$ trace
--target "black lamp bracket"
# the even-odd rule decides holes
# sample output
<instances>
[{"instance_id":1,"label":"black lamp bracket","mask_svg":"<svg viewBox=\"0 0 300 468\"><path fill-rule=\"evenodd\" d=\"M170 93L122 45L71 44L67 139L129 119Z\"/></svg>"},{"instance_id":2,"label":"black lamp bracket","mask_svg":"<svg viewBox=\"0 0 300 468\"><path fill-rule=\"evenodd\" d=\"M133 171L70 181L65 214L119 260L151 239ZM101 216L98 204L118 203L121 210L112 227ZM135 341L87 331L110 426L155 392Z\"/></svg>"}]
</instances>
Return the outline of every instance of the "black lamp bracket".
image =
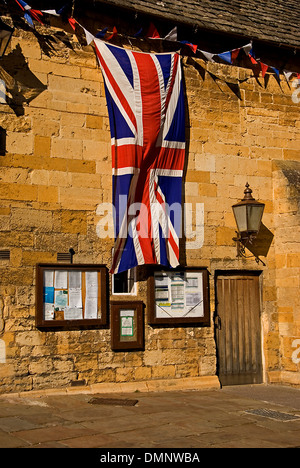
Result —
<instances>
[{"instance_id":1,"label":"black lamp bracket","mask_svg":"<svg viewBox=\"0 0 300 468\"><path fill-rule=\"evenodd\" d=\"M240 233L236 231L237 236L232 239L236 242L237 246L237 257L250 258L255 258L255 261L259 264L260 261L265 267L266 265L260 258L255 255L247 255L246 252L247 245L252 244L256 236L252 234L250 234L246 237L242 237Z\"/></svg>"}]
</instances>

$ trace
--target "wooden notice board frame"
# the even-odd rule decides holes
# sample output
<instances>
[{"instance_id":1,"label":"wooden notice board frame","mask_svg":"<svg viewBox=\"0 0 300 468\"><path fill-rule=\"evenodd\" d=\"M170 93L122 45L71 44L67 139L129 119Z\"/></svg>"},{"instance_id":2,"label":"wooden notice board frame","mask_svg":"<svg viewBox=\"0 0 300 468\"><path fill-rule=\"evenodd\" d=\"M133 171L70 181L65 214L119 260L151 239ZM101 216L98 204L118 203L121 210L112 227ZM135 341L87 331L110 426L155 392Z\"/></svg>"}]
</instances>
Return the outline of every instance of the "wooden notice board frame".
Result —
<instances>
[{"instance_id":1,"label":"wooden notice board frame","mask_svg":"<svg viewBox=\"0 0 300 468\"><path fill-rule=\"evenodd\" d=\"M209 285L209 274L207 268L199 267L180 267L173 269L164 269L155 267L148 279L148 323L152 325L170 326L183 325L210 325ZM176 275L178 275L178 282L176 285ZM158 285L158 277L162 286ZM182 308L179 302L182 301ZM182 299L179 298L182 293Z\"/></svg>"},{"instance_id":2,"label":"wooden notice board frame","mask_svg":"<svg viewBox=\"0 0 300 468\"><path fill-rule=\"evenodd\" d=\"M131 350L144 350L144 306L143 301L111 301L111 346L112 350L122 350L126 351Z\"/></svg>"},{"instance_id":3,"label":"wooden notice board frame","mask_svg":"<svg viewBox=\"0 0 300 468\"><path fill-rule=\"evenodd\" d=\"M108 325L108 317L107 290L108 280L107 269L105 265L93 264L36 264L36 326L39 328L60 328L67 329L73 327L79 328L90 327L104 327ZM76 278L80 278L79 283L71 285L78 287L70 289L70 277ZM77 307L70 307L70 302L72 292L72 301L77 302ZM60 275L61 280L61 284L57 284L57 275ZM72 272L82 273L79 275L72 275ZM88 295L86 284L90 291L90 298ZM89 278L92 278L89 283Z\"/></svg>"}]
</instances>

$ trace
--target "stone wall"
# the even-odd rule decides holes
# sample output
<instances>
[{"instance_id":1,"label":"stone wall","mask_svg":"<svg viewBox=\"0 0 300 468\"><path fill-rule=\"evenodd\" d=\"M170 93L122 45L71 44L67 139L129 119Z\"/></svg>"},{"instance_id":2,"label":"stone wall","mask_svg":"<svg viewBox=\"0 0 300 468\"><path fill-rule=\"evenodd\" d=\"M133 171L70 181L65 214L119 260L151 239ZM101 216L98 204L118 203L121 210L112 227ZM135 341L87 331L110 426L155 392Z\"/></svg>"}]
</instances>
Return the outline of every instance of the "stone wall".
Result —
<instances>
[{"instance_id":1,"label":"stone wall","mask_svg":"<svg viewBox=\"0 0 300 468\"><path fill-rule=\"evenodd\" d=\"M34 33L17 29L13 37L10 50L1 64L2 75L8 83L8 104L1 105L0 125L6 132L6 154L1 157L0 180L0 248L10 250L10 260L1 260L0 337L0 392L18 391L67 386L73 381L84 379L89 383L119 382L211 376L216 374L216 351L213 322L207 327L151 328L145 319L145 351L131 352L112 352L110 342L110 330L39 331L35 326L35 264L43 262L56 262L57 252L67 252L72 247L75 251L74 263L97 263L110 265L112 239L98 239L96 228L101 217L96 211L99 203L111 201L111 160L109 127L102 76L92 47L82 47L74 41L69 48L57 30L46 30L47 36L54 38L51 51L38 41ZM274 160L281 162L299 160L299 106L291 100L292 89L283 80L279 85L273 74L264 82L254 77L252 69L207 63L199 59L184 57L183 62L188 109L186 125L188 146L184 201L191 204L193 211L192 229L197 232L197 247L188 239L181 259L189 266L208 267L210 275L211 318L214 311L214 270L263 270L262 289L262 319L265 378L293 384L300 366L291 362L293 340L300 338L299 321L299 264L298 260L299 244L289 221L290 208L285 212L287 232L281 232L282 208L277 191L283 194L288 205L291 181L287 181L272 165ZM231 206L242 198L246 181L250 184L255 198L265 203L264 226L275 236L280 231L280 237L268 247L265 267L251 259L236 258L236 246L232 240L236 229ZM144 274L139 273L138 298L146 302L147 284ZM289 304L284 299L285 282L292 281ZM293 240L286 251L282 251L286 235L291 233Z\"/></svg>"},{"instance_id":2,"label":"stone wall","mask_svg":"<svg viewBox=\"0 0 300 468\"><path fill-rule=\"evenodd\" d=\"M274 317L278 325L277 343L280 350L280 370L271 373L270 378L275 382L288 382L294 385L299 385L300 381L300 338L300 300L299 296L300 278L300 247L299 243L300 233L300 162L298 157L298 161L274 161L273 165L274 201L274 210L276 234L275 243L276 282L277 300L277 317Z\"/></svg>"}]
</instances>

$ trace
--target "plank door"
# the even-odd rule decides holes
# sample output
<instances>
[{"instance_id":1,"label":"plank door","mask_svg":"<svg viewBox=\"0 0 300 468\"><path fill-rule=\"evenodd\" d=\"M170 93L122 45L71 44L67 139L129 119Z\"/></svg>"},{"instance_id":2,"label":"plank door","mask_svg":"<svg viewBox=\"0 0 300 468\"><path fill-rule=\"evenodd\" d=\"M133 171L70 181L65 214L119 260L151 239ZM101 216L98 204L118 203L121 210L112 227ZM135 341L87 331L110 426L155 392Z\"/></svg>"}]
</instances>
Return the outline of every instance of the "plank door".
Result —
<instances>
[{"instance_id":1,"label":"plank door","mask_svg":"<svg viewBox=\"0 0 300 468\"><path fill-rule=\"evenodd\" d=\"M240 274L230 276L226 275L217 277L216 283L217 305L217 314L215 322L216 326L216 335L218 362L218 373L221 385L252 384L262 382L262 362L261 339L260 305L259 284L259 276Z\"/></svg>"}]
</instances>

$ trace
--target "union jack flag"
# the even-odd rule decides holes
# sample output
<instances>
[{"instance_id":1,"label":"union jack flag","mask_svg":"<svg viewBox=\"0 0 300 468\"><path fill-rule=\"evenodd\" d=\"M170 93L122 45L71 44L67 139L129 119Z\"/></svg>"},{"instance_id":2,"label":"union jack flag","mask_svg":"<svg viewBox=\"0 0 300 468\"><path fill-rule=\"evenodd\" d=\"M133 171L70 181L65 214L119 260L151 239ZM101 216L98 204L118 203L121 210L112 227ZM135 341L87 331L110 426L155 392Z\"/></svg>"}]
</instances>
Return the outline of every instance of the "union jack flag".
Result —
<instances>
[{"instance_id":1,"label":"union jack flag","mask_svg":"<svg viewBox=\"0 0 300 468\"><path fill-rule=\"evenodd\" d=\"M115 229L115 242L111 273L119 273L142 264L158 264L175 268L179 263L179 241L181 226L181 209L182 179L185 155L185 127L184 98L180 57L178 53L166 53L158 54L138 52L124 49L95 39L94 43L104 79L110 126L112 151L114 223Z\"/></svg>"}]
</instances>

